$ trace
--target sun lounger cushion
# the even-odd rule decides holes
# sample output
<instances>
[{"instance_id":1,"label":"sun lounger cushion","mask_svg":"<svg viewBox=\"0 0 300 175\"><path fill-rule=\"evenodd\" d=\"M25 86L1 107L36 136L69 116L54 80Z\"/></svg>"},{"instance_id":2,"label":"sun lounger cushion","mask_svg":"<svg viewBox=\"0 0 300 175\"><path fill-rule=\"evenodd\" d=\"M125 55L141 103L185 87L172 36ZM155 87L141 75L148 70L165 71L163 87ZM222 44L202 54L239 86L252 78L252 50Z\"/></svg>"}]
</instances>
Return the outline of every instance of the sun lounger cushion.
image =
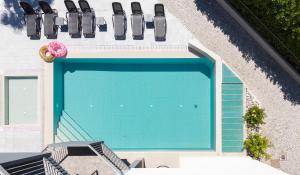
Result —
<instances>
[{"instance_id":1,"label":"sun lounger cushion","mask_svg":"<svg viewBox=\"0 0 300 175\"><path fill-rule=\"evenodd\" d=\"M125 35L125 16L123 15L115 15L114 18L114 26L115 36L121 36Z\"/></svg>"},{"instance_id":2,"label":"sun lounger cushion","mask_svg":"<svg viewBox=\"0 0 300 175\"><path fill-rule=\"evenodd\" d=\"M82 29L84 34L89 34L93 33L94 18L94 14L92 13L86 12L88 13L83 13L82 18Z\"/></svg>"},{"instance_id":3,"label":"sun lounger cushion","mask_svg":"<svg viewBox=\"0 0 300 175\"><path fill-rule=\"evenodd\" d=\"M132 15L132 31L134 36L139 36L143 35L143 16L141 15Z\"/></svg>"},{"instance_id":4,"label":"sun lounger cushion","mask_svg":"<svg viewBox=\"0 0 300 175\"><path fill-rule=\"evenodd\" d=\"M77 13L69 13L68 26L69 34L78 34L79 32L79 14Z\"/></svg>"},{"instance_id":5,"label":"sun lounger cushion","mask_svg":"<svg viewBox=\"0 0 300 175\"><path fill-rule=\"evenodd\" d=\"M166 35L166 21L165 17L155 17L154 19L155 33L155 37L157 38L164 39Z\"/></svg>"},{"instance_id":6,"label":"sun lounger cushion","mask_svg":"<svg viewBox=\"0 0 300 175\"><path fill-rule=\"evenodd\" d=\"M44 19L44 34L47 35L51 35L55 33L54 29L55 25L55 19L57 16L57 14L53 13L51 14L45 14Z\"/></svg>"},{"instance_id":7,"label":"sun lounger cushion","mask_svg":"<svg viewBox=\"0 0 300 175\"><path fill-rule=\"evenodd\" d=\"M34 15L26 15L27 32L27 36L32 36L37 34L37 27L38 17L35 13Z\"/></svg>"}]
</instances>

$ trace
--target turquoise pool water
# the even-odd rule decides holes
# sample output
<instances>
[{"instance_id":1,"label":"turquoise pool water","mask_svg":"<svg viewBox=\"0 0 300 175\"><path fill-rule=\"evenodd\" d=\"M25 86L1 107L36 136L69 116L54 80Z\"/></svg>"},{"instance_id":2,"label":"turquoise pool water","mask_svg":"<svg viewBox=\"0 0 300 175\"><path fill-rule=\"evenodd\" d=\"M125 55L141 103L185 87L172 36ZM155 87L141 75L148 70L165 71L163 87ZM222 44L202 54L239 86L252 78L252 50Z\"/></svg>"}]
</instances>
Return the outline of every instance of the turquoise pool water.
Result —
<instances>
[{"instance_id":1,"label":"turquoise pool water","mask_svg":"<svg viewBox=\"0 0 300 175\"><path fill-rule=\"evenodd\" d=\"M205 58L165 59L117 59L69 59L56 61L54 65L54 127L55 131L58 129L61 115L63 111L77 123L84 132L88 133L93 139L105 141L107 145L117 150L209 150L214 149L215 144L214 109L214 64L210 60Z\"/></svg>"}]
</instances>

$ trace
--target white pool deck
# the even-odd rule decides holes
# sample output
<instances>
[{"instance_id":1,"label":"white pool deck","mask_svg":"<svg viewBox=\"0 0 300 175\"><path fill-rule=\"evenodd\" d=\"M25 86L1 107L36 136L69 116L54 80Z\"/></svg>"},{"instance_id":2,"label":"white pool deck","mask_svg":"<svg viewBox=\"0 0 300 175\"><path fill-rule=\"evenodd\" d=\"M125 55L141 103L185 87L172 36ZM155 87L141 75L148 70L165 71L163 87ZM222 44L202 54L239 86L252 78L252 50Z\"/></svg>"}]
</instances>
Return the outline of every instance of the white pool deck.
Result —
<instances>
[{"instance_id":1,"label":"white pool deck","mask_svg":"<svg viewBox=\"0 0 300 175\"><path fill-rule=\"evenodd\" d=\"M279 107L282 103L285 110L290 110L295 112L299 111L299 105L295 105L285 100L279 86L270 81L260 70L256 68L254 63L243 61L236 65L238 57L234 57L231 61L228 55L238 52L234 44L228 42L228 37L208 20L204 15L194 15L184 19L184 26L180 21L178 17L182 18L184 13L174 7L170 11L166 8L167 24L168 22L167 38L165 42L154 42L154 29L146 29L144 40L133 40L131 34L130 16L131 12L130 7L130 0L122 0L122 5L126 12L128 21L127 25L128 30L126 40L116 41L114 38L111 18L112 14L111 1L107 0L99 1L88 1L98 17L104 17L107 23L107 32L101 32L97 31L95 38L70 38L67 32L59 32L57 40L65 43L69 51L69 57L75 57L79 56L94 57L98 55L102 57L116 56L130 57L138 52L143 52L145 57L162 52L167 55L185 55L187 50L187 43L195 37L214 51L223 59L223 55L225 60L250 88L250 89L262 104L266 104L267 113L271 115L276 114L268 101L269 98ZM4 116L3 80L4 76L14 75L18 76L31 75L37 75L39 78L39 83L41 87L43 83L42 78L45 64L40 58L38 54L38 49L43 45L53 40L47 39L43 36L43 32L40 40L30 40L26 35L26 28L20 29L16 29L10 25L6 25L1 22L0 25L0 152L29 152L40 151L43 147L44 140L43 136L44 120L41 112L38 125L3 126ZM194 171L188 171L181 169L162 169L134 170L128 174L189 174L187 172L191 172L190 174L197 174L211 170L209 174L224 172L233 174L238 173L229 168L217 170L218 169L210 166L217 163L220 167L226 160L219 161L215 160L210 164L205 164L205 162L211 162L206 159L200 160L192 167L187 167ZM158 1L154 0L140 0L144 14L154 14L154 4ZM53 0L51 6L59 11L59 17L65 17L66 9L62 0ZM290 130L286 132L280 132L278 137L272 135L270 130L265 132L278 143L292 141L280 141L279 135L290 135L299 141L299 137ZM0 12L1 16L7 14L8 10L15 11L13 7L7 8L4 3L10 1L0 1ZM264 97L264 93L270 90L274 92L274 96L270 96ZM275 119L269 121L269 126L277 126L275 121L282 121ZM296 122L286 122L286 127L291 126L295 129ZM294 144L299 142L292 142L288 149L298 150ZM253 169L251 166L243 169L244 174ZM272 168L274 175L279 174L285 174ZM249 78L249 74L252 70L254 78ZM261 85L255 87L256 81L261 82ZM290 157L297 162L289 150ZM222 47L221 52L216 51L218 47ZM40 108L43 110L45 104L41 104ZM279 148L285 151L281 143ZM256 174L264 174L262 170ZM196 21L198 16L200 23ZM178 0L177 4L183 3ZM16 1L11 0L15 5ZM188 6L192 2L188 2Z\"/></svg>"},{"instance_id":2,"label":"white pool deck","mask_svg":"<svg viewBox=\"0 0 300 175\"><path fill-rule=\"evenodd\" d=\"M95 38L84 38L83 36L80 38L70 38L67 32L59 32L57 40L65 43L70 53L79 52L93 52L98 53L102 51L115 50L174 50L176 51L186 49L186 44L188 40L192 39L192 34L186 30L182 24L177 22L177 19L167 11L166 13L168 26L166 42L154 42L154 29L145 29L144 40L133 40L131 34L130 13L131 15L130 4L131 1L127 0L122 1L123 8L124 8L127 15L127 35L126 40L117 41L114 39L112 21L112 12L111 1L106 0L104 1L89 1L90 5L95 11L97 17L104 17L107 23L107 32L101 32L97 31ZM41 61L38 55L38 50L43 44L47 44L50 40L42 36L40 40L30 40L26 35L26 30L16 30L9 25L0 24L0 35L1 39L0 48L6 52L0 52L0 63L1 69L41 69ZM154 14L154 5L156 1L140 0L144 14ZM63 1L57 1L57 0L52 3L52 7L58 10L60 17L65 17L66 8L65 7ZM0 12L1 14L5 13L4 2L0 1Z\"/></svg>"}]
</instances>

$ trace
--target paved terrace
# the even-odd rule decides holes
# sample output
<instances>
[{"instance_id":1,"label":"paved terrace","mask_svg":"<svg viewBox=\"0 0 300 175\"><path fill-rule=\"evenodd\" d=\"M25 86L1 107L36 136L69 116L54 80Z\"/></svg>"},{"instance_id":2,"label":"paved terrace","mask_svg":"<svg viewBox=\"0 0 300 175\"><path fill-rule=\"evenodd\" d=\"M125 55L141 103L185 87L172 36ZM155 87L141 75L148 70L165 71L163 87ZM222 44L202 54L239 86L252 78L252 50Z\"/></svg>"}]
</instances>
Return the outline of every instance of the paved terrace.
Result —
<instances>
[{"instance_id":1,"label":"paved terrace","mask_svg":"<svg viewBox=\"0 0 300 175\"><path fill-rule=\"evenodd\" d=\"M161 50L171 51L186 50L188 41L194 36L171 14L166 9L166 13L168 28L166 42L154 42L154 29L145 29L144 40L132 40L130 19L131 9L129 0L122 0L122 4L127 16L127 35L126 40L116 41L114 38L112 22L112 12L111 1L107 0L101 1L95 1L89 0L90 5L95 11L97 17L104 17L107 23L107 31L101 32L97 31L95 38L70 38L69 33L59 31L57 40L66 44L70 54L78 53L82 52L91 55L100 54L104 51L119 51L126 54L126 50L150 51L157 52ZM40 74L43 69L43 63L38 54L38 50L43 44L47 44L50 40L43 36L43 32L40 40L30 40L26 34L26 26L22 23L23 13L19 6L18 1L14 0L5 0L0 2L0 12L1 16L0 31L0 36L1 40L0 45L0 107L0 124L3 124L4 113L3 112L2 83L3 75L24 75L34 73ZM42 119L39 125L31 126L0 126L0 152L5 151L40 151L42 148ZM63 0L47 0L53 8L57 9L60 17L65 17L66 9ZM144 14L150 14L154 15L154 5L158 1L140 0ZM37 1L31 0L27 1L35 2L33 6L37 7ZM77 0L74 1L78 8ZM42 83L44 81L40 79Z\"/></svg>"},{"instance_id":2,"label":"paved terrace","mask_svg":"<svg viewBox=\"0 0 300 175\"><path fill-rule=\"evenodd\" d=\"M101 1L94 1L90 0L89 3L92 8L94 8L97 17L104 17L107 23L107 31L101 32L97 31L95 38L70 38L69 33L59 31L57 40L66 44L70 52L100 52L104 50L118 50L122 49L141 50L154 50L159 49L174 50L183 49L186 45L187 41L192 38L192 34L186 30L184 26L172 15L168 11L166 12L168 28L166 42L154 42L154 29L146 29L145 31L144 40L133 40L132 37L130 18L131 13L130 0L122 0L122 4L127 16L127 33L126 40L116 41L113 34L112 15L113 13L111 5L111 1L107 0ZM1 50L6 50L0 53L0 69L14 69L18 68L23 69L41 68L40 64L41 61L38 55L38 50L42 45L52 41L43 36L43 28L42 31L42 36L40 40L30 40L26 35L26 27L21 23L23 13L19 6L17 1L11 0L5 0L0 3L0 12L1 16L0 33L1 41L0 46ZM57 9L60 17L65 17L66 9L63 0L47 0L53 8ZM154 7L155 1L140 0L144 14L150 14L154 15ZM78 0L74 0L75 3L79 9ZM35 0L27 0L34 2L35 8L37 5Z\"/></svg>"},{"instance_id":3,"label":"paved terrace","mask_svg":"<svg viewBox=\"0 0 300 175\"><path fill-rule=\"evenodd\" d=\"M145 39L141 41L134 41L131 36L130 17L130 0L123 0L122 3L128 18L128 26L127 39L124 41L114 41L111 19L112 12L110 0L102 1L90 1L90 5L95 9L97 16L102 16L106 19L108 26L107 32L97 32L95 38L89 39L81 38L72 40L66 32L59 32L58 39L66 44L70 52L82 51L89 52L101 52L105 49L117 50L126 48L128 49L157 50L162 49L173 50L182 48L193 35L207 47L216 53L238 74L268 113L267 123L264 129L264 133L269 137L274 145L274 149L271 149L274 159L278 159L279 154L283 153L287 154L288 161L282 161L281 164L282 169L290 173L299 174L300 154L300 127L297 126L300 122L300 86L293 81L249 36L228 14L214 2L210 1L186 0L160 0L165 4L167 9L166 13L167 17L168 27L167 41L159 43L154 42L153 29L146 29L145 34ZM1 50L0 55L0 79L3 72L15 74L31 71L35 71L39 72L43 69L41 60L38 55L38 50L42 44L46 44L49 40L42 36L41 40L30 40L26 35L25 29L21 23L22 15L16 0L5 0L0 2L0 12L1 16L0 33L1 40L0 45ZM25 127L0 127L0 151L35 151L41 149L41 144L42 140L40 126L30 127L31 128ZM153 6L156 1L140 0L145 14L153 14ZM59 16L65 16L65 8L62 1L47 0L59 11ZM0 118L2 122L3 117L2 108L0 108ZM0 99L0 104L4 103ZM13 147L19 144L19 147Z\"/></svg>"},{"instance_id":4,"label":"paved terrace","mask_svg":"<svg viewBox=\"0 0 300 175\"><path fill-rule=\"evenodd\" d=\"M259 46L219 5L214 1L190 0L161 0L172 14L173 14L193 33L195 37L207 47L217 54L238 74L255 97L265 109L267 114L266 124L263 129L263 133L269 137L274 146L271 150L274 159L279 159L280 154L287 154L287 161L281 161L281 169L295 175L300 175L300 126L300 86L290 78L288 74L267 54Z\"/></svg>"}]
</instances>

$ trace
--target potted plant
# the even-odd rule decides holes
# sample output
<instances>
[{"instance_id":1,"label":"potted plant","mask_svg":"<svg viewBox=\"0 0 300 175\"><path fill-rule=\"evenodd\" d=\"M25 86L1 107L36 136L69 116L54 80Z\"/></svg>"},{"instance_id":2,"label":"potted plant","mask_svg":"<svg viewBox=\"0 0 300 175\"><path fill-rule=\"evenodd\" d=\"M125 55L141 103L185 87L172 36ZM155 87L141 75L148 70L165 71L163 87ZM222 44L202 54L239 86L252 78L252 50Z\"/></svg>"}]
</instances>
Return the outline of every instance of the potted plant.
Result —
<instances>
[{"instance_id":1,"label":"potted plant","mask_svg":"<svg viewBox=\"0 0 300 175\"><path fill-rule=\"evenodd\" d=\"M244 146L243 149L246 150L247 150L247 155L255 159L260 161L262 158L266 160L270 159L271 157L271 155L267 153L267 149L271 147L272 146L270 142L266 137L261 135L258 133L251 133L244 142Z\"/></svg>"},{"instance_id":2,"label":"potted plant","mask_svg":"<svg viewBox=\"0 0 300 175\"><path fill-rule=\"evenodd\" d=\"M244 117L244 119L247 125L247 128L251 129L249 130L254 130L258 132L259 130L259 126L266 123L264 121L266 115L264 109L259 107L258 105L253 105L255 106L250 107L247 111Z\"/></svg>"}]
</instances>

